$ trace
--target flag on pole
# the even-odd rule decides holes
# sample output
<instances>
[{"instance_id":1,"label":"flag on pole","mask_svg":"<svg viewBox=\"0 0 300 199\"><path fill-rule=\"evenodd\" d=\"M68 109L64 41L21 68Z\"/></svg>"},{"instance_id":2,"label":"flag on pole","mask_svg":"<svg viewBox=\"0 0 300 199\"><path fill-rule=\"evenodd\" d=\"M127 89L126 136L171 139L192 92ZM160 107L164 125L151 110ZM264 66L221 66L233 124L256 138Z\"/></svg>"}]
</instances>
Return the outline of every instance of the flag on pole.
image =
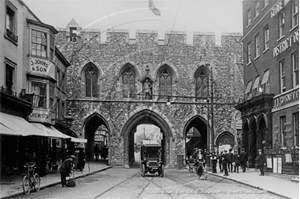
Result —
<instances>
[{"instance_id":1,"label":"flag on pole","mask_svg":"<svg viewBox=\"0 0 300 199\"><path fill-rule=\"evenodd\" d=\"M153 0L149 0L149 8L154 14L159 15L160 15L160 11L156 8L153 2Z\"/></svg>"}]
</instances>

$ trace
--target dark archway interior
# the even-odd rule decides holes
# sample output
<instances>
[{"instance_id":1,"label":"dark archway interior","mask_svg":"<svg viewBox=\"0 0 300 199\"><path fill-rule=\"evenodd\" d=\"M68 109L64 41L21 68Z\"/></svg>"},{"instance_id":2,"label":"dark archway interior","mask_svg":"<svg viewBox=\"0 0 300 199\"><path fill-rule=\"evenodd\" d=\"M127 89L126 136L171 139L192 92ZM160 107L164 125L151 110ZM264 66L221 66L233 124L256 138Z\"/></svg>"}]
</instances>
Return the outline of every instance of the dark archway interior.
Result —
<instances>
[{"instance_id":1,"label":"dark archway interior","mask_svg":"<svg viewBox=\"0 0 300 199\"><path fill-rule=\"evenodd\" d=\"M186 157L190 157L192 154L195 148L207 149L207 125L201 118L197 117L198 118L193 119L188 123L185 134L186 140L185 138L186 153ZM187 142L187 134L192 127L194 127L200 134L200 138L199 136L195 136L191 137Z\"/></svg>"},{"instance_id":2,"label":"dark archway interior","mask_svg":"<svg viewBox=\"0 0 300 199\"><path fill-rule=\"evenodd\" d=\"M259 149L264 149L266 138L266 123L264 118L262 118L259 123L258 138L257 145Z\"/></svg>"},{"instance_id":3,"label":"dark archway interior","mask_svg":"<svg viewBox=\"0 0 300 199\"><path fill-rule=\"evenodd\" d=\"M130 130L130 132L128 136L128 150L129 160L129 164L130 168L132 166L134 162L138 162L141 160L135 160L134 152L134 142L135 144L134 136L135 138L134 134L135 134L137 130L137 126L138 126L142 124L151 124L156 126L160 128L161 133L163 134L163 138L161 142L162 150L162 161L166 162L165 161L166 159L165 146L166 142L166 138L165 134L159 125L160 124L158 124L150 118L146 117L142 117Z\"/></svg>"},{"instance_id":4,"label":"dark archway interior","mask_svg":"<svg viewBox=\"0 0 300 199\"><path fill-rule=\"evenodd\" d=\"M255 161L257 154L257 133L256 122L254 121L252 121L250 127L251 125L250 140L249 138L250 144L250 151L249 155L250 161L249 160L250 166L251 167L255 167Z\"/></svg>"},{"instance_id":5,"label":"dark archway interior","mask_svg":"<svg viewBox=\"0 0 300 199\"><path fill-rule=\"evenodd\" d=\"M247 122L244 126L243 131L242 139L243 147L245 149L245 153L246 151L248 155L249 151L249 127Z\"/></svg>"},{"instance_id":6,"label":"dark archway interior","mask_svg":"<svg viewBox=\"0 0 300 199\"><path fill-rule=\"evenodd\" d=\"M97 115L93 115L88 118L84 128L85 136L86 140L87 138L86 149L86 159L89 160L93 160L94 158L94 154L93 150L94 146L94 141L95 133L99 126L104 125L108 130L108 127L104 121L101 117ZM109 131L108 134L109 136Z\"/></svg>"}]
</instances>

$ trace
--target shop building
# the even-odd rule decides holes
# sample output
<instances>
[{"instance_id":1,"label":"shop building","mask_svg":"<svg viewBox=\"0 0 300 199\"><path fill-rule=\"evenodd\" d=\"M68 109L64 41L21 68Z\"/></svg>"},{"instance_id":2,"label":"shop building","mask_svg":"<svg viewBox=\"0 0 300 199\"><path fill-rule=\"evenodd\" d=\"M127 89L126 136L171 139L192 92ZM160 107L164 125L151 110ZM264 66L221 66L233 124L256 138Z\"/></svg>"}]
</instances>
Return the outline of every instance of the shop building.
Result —
<instances>
[{"instance_id":1,"label":"shop building","mask_svg":"<svg viewBox=\"0 0 300 199\"><path fill-rule=\"evenodd\" d=\"M59 32L53 27L40 21L36 15L20 0L11 1L7 0L0 3L0 7L3 17L1 17L1 24L5 24L0 29L3 34L0 38L0 86L1 108L0 117L1 127L0 131L1 141L1 174L7 174L21 171L25 162L33 161L37 163L37 170L39 174L43 175L54 166L60 163L66 141L72 142L71 137L56 129L60 121L65 121L66 82L67 68L70 65L55 46L55 39L54 35Z\"/></svg>"},{"instance_id":2,"label":"shop building","mask_svg":"<svg viewBox=\"0 0 300 199\"><path fill-rule=\"evenodd\" d=\"M250 1L243 1L243 35L242 40L244 47L244 83L245 85L244 100L235 107L241 111L243 124L242 127L242 143L248 154L250 166L255 167L255 159L260 147L267 155L267 171L276 173L295 174L299 173L299 88L299 1L289 0L270 1L266 0Z\"/></svg>"}]
</instances>

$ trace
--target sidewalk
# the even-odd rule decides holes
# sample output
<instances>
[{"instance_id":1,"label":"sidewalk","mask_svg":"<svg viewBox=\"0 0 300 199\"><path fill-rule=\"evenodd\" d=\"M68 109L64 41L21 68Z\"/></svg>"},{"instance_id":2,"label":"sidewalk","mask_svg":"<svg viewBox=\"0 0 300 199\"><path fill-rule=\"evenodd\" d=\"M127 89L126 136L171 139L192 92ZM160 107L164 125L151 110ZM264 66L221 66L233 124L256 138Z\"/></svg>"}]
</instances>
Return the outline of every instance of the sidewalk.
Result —
<instances>
[{"instance_id":1,"label":"sidewalk","mask_svg":"<svg viewBox=\"0 0 300 199\"><path fill-rule=\"evenodd\" d=\"M272 174L265 173L265 176L259 176L260 172L259 170L251 169L247 169L246 172L234 173L230 173L229 171L229 176L224 176L223 177L224 173L213 173L209 172L210 175L212 175L220 177L243 184L274 194L286 198L294 199L298 199L299 197L299 182L292 181L291 178L284 178L272 175Z\"/></svg>"},{"instance_id":2,"label":"sidewalk","mask_svg":"<svg viewBox=\"0 0 300 199\"><path fill-rule=\"evenodd\" d=\"M4 177L0 179L0 198L7 198L22 194L23 194L22 181L24 175L11 175L13 176ZM78 178L93 174L107 169L111 168L111 166L107 166L106 164L98 162L90 162L85 165L84 171L80 172L81 171L76 171L74 172L75 176L75 178ZM58 170L56 173L50 173L42 177L41 178L41 189L59 184L60 184L60 174Z\"/></svg>"}]
</instances>

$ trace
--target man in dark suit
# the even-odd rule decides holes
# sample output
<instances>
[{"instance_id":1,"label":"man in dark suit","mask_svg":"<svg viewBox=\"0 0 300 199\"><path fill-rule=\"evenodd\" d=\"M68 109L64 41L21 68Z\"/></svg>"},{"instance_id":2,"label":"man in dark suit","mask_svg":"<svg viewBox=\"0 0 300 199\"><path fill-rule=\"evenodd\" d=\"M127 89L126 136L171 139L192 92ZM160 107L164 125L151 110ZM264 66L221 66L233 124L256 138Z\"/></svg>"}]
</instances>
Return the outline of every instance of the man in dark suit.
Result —
<instances>
[{"instance_id":1,"label":"man in dark suit","mask_svg":"<svg viewBox=\"0 0 300 199\"><path fill-rule=\"evenodd\" d=\"M261 173L260 176L264 176L264 167L266 163L266 159L264 154L262 153L262 149L260 149L258 150L259 156L257 158L257 162L258 168L259 168Z\"/></svg>"},{"instance_id":2,"label":"man in dark suit","mask_svg":"<svg viewBox=\"0 0 300 199\"><path fill-rule=\"evenodd\" d=\"M232 152L232 149L229 149L229 153L227 154L228 156L228 170L231 172L233 172L233 167L232 163L233 163L234 156Z\"/></svg>"},{"instance_id":3,"label":"man in dark suit","mask_svg":"<svg viewBox=\"0 0 300 199\"><path fill-rule=\"evenodd\" d=\"M246 153L244 148L243 147L242 152L240 155L240 158L241 166L244 173L246 171L247 159L247 153Z\"/></svg>"},{"instance_id":4,"label":"man in dark suit","mask_svg":"<svg viewBox=\"0 0 300 199\"><path fill-rule=\"evenodd\" d=\"M224 153L222 157L223 168L225 173L224 176L229 176L228 173L228 157L227 150L224 150Z\"/></svg>"}]
</instances>

